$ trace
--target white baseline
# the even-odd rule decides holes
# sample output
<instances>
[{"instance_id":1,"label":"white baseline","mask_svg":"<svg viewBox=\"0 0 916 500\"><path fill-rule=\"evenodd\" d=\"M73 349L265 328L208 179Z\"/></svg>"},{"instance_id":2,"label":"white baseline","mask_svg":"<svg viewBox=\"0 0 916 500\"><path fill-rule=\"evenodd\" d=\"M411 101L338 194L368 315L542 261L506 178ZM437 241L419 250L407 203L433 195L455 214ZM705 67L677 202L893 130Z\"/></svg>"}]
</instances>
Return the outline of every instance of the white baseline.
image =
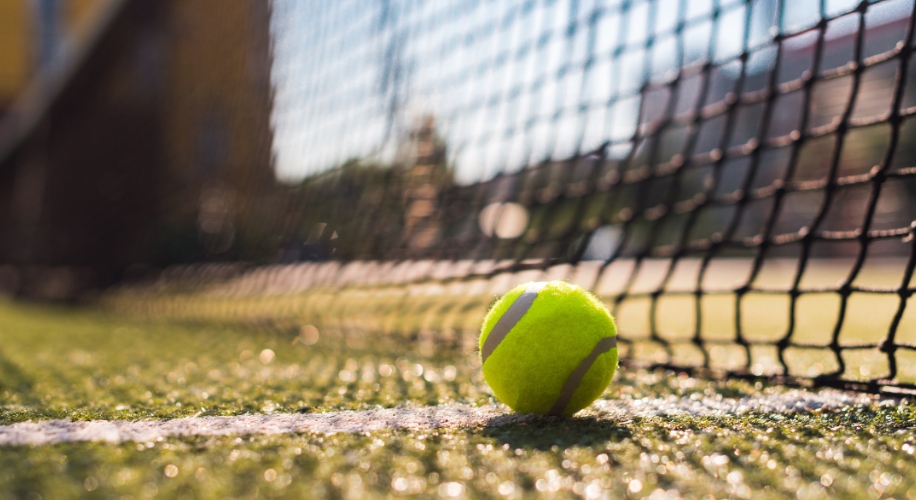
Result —
<instances>
[{"instance_id":1,"label":"white baseline","mask_svg":"<svg viewBox=\"0 0 916 500\"><path fill-rule=\"evenodd\" d=\"M395 408L301 414L246 415L230 417L191 417L168 420L113 421L84 421L56 420L19 423L0 427L0 446L15 446L97 441L116 443L132 441L145 443L190 436L217 436L271 434L314 434L365 433L388 430L422 431L443 428L475 428L512 426L524 422L561 420L555 417L507 413L505 407L492 405L479 407L457 404L447 404L430 407L403 406ZM836 410L854 405L896 404L895 400L880 400L868 395L829 390L814 392L801 389L739 398L678 397L610 400L599 400L576 418L594 418L626 424L632 417L667 417L681 415L706 416L727 416L752 412L785 414L818 410Z\"/></svg>"}]
</instances>

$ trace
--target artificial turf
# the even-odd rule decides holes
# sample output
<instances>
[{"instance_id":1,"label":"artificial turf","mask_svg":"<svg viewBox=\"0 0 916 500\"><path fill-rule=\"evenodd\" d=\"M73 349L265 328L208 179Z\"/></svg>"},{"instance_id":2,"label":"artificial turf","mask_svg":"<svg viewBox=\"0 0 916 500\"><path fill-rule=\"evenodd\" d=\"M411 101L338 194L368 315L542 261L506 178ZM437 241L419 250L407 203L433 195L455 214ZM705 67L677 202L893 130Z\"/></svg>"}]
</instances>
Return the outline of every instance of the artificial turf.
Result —
<instances>
[{"instance_id":1,"label":"artificial turf","mask_svg":"<svg viewBox=\"0 0 916 500\"><path fill-rule=\"evenodd\" d=\"M567 497L812 498L916 498L916 431L916 405L902 400L801 413L608 417L586 412L577 418L535 420L514 426L377 431L365 434L316 434L173 438L151 443L69 443L52 445L0 447L0 498L271 498L358 498L399 495L487 498L531 497L547 493ZM460 403L475 406L494 402L481 378L476 355L463 349L426 349L402 340L369 339L357 345L330 335L302 339L297 331L265 326L223 325L134 318L89 308L68 308L0 302L0 420L4 425L27 420L68 419L168 419L187 416L326 411ZM712 381L657 371L621 370L604 399L739 397L787 390L743 381Z\"/></svg>"}]
</instances>

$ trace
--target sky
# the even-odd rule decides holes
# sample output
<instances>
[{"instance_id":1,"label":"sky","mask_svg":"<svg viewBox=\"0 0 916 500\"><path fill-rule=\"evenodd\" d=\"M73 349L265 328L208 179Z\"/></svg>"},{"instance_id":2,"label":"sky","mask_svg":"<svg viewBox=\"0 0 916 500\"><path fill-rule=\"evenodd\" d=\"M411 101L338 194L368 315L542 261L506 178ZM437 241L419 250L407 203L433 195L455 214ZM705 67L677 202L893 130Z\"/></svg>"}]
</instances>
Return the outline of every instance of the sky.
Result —
<instances>
[{"instance_id":1,"label":"sky","mask_svg":"<svg viewBox=\"0 0 916 500\"><path fill-rule=\"evenodd\" d=\"M831 19L828 38L855 32L859 21L854 0L755 0L557 0L338 0L334 2L273 0L272 31L274 42L273 80L276 90L273 117L277 176L291 182L319 173L356 157L390 162L397 145L421 116L433 115L449 149L449 160L460 183L473 183L535 163L590 151L609 141L611 155L625 155L635 128L644 83L670 81L678 67L708 61L738 71L736 59L745 49L752 53L746 72L767 71L774 62L773 37L776 33L793 34L816 25L823 14ZM870 7L865 20L869 27L897 19L912 12L913 0L883 0ZM811 36L788 38L786 47L811 43Z\"/></svg>"}]
</instances>

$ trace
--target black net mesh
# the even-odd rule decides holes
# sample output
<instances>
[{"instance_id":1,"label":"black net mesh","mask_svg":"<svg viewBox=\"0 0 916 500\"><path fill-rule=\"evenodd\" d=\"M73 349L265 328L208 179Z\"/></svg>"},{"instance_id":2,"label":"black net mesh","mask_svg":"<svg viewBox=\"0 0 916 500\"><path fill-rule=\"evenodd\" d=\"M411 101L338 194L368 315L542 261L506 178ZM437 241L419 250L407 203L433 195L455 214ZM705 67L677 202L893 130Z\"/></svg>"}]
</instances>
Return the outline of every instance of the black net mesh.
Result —
<instances>
[{"instance_id":1,"label":"black net mesh","mask_svg":"<svg viewBox=\"0 0 916 500\"><path fill-rule=\"evenodd\" d=\"M244 166L220 172L220 127L204 127L197 180L163 189L192 208L150 216L161 231L143 239L131 263L153 267L211 261L224 263L169 268L154 285L118 291L109 300L128 309L197 318L282 319L303 326L303 342L321 330L359 339L379 333L470 346L482 313L495 294L528 279L569 279L598 293L619 319L623 358L630 363L870 390L916 390L916 312L911 306L916 198L916 148L910 146L916 122L916 84L912 75L914 1L637 0L625 1L396 1L306 2L274 0L270 15L271 54L255 52L254 60L269 60L271 89L249 109L270 109L271 162L253 154ZM31 263L9 257L20 274L69 261ZM125 264L112 280L148 274L142 268ZM278 182L261 181L260 161L276 174ZM105 267L80 261L81 269ZM125 145L111 144L115 157Z\"/></svg>"}]
</instances>

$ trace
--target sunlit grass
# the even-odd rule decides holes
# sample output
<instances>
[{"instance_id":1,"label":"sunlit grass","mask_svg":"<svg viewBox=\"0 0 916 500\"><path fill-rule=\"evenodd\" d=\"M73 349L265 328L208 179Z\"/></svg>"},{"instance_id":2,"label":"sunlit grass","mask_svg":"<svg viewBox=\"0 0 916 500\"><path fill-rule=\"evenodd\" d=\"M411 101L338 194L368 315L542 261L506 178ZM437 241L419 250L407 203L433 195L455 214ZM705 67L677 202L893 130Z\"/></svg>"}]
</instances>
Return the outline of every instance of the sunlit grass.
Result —
<instances>
[{"instance_id":1,"label":"sunlit grass","mask_svg":"<svg viewBox=\"0 0 916 500\"><path fill-rule=\"evenodd\" d=\"M170 418L195 415L227 415L268 412L322 411L396 405L411 402L423 405L455 401L473 403L489 399L480 389L476 357L443 355L435 351L426 356L414 351L397 349L398 345L373 343L371 348L354 348L333 339L318 338L314 345L305 345L296 331L252 328L130 321L103 313L7 304L0 304L0 386L2 393L0 424L38 418Z\"/></svg>"},{"instance_id":2,"label":"sunlit grass","mask_svg":"<svg viewBox=\"0 0 916 500\"><path fill-rule=\"evenodd\" d=\"M907 478L916 475L915 407L907 401L801 414L603 418L588 415L506 427L374 432L367 435L289 435L170 439L157 443L85 444L0 448L0 498L69 498L92 494L100 498L211 498L288 497L367 498L400 495L518 498L545 495L594 498L671 494L691 497L916 498L916 489ZM475 406L494 402L481 376L474 346L478 321L494 297L516 282L546 277L529 272L509 277L443 284L315 289L311 292L231 293L191 288L165 293L126 291L107 297L102 308L78 309L0 302L0 424L49 419L167 419L190 416L309 412L458 403ZM723 343L708 343L711 362L717 367L766 371L778 367L775 347L760 344L747 350L732 343L738 326L748 340L772 341L786 335L789 316L787 295L749 292L739 304L727 288L741 279L741 264L716 263L719 281L704 281L715 294L702 295L699 322L703 338ZM702 363L703 355L690 341L698 322L693 294L663 294L654 310L656 333L671 343L669 352L650 340L652 301L642 298L623 300L616 309L622 335L632 341L631 356L652 361L671 354L684 363ZM737 380L704 380L671 373L623 368L605 394L604 399L739 397L786 390ZM896 295L852 294L839 338L850 345L880 341L896 308ZM838 293L802 293L796 304L793 343L827 345L837 325ZM785 355L795 374L811 376L836 368L826 350L790 348ZM586 265L575 269L552 268L547 276L594 285L611 307L618 303L605 277L590 276ZM871 349L843 351L855 378L879 375L885 359ZM844 277L842 263L817 263L801 282L810 288L833 286ZM769 264L754 287L771 290L792 282L792 262ZM898 262L869 269L870 285L892 287L901 279ZM697 276L679 269L669 282L671 291L686 291ZM658 270L637 278L631 291L659 284ZM916 337L913 321L906 314L897 338ZM916 359L898 351L901 368L910 371Z\"/></svg>"},{"instance_id":3,"label":"sunlit grass","mask_svg":"<svg viewBox=\"0 0 916 500\"><path fill-rule=\"evenodd\" d=\"M703 270L699 259L642 261L619 260L606 267L588 261L577 266L561 265L547 270L497 274L493 278L439 282L435 279L413 284L401 284L407 278L427 272L434 265L426 261L403 267L398 278L345 287L328 286L306 287L310 276L305 267L268 269L223 284L166 292L137 289L110 294L106 303L115 308L144 316L224 322L232 324L266 321L292 328L312 323L330 334L348 337L352 343L371 337L412 339L425 336L438 348L444 345L472 350L479 322L492 300L516 284L531 280L566 279L594 290L615 314L622 339L630 342L622 346L623 354L637 361L688 366L701 366L706 358L693 339L700 339L713 368L747 371L756 374L782 374L811 377L840 370L840 356L846 364L841 376L848 380L871 380L889 375L889 359L874 346L885 340L902 305L900 295L893 292L903 284L906 260L897 258L870 258L854 277L852 259L811 259L801 272L798 260L778 259L764 261L755 275L750 259L714 259ZM898 343L916 343L916 307L905 308L894 337ZM906 383L916 382L916 370L911 363L900 363L895 380ZM837 288L848 280L852 286L877 288L880 292L855 291L844 301ZM339 269L314 264L310 274L333 276ZM790 346L781 361L773 345L785 338ZM835 338L844 351L838 354L829 348ZM798 295L794 303L789 292L797 283ZM734 292L746 284L750 287L740 296ZM756 345L746 348L738 342L739 338ZM649 293L661 290L656 301Z\"/></svg>"},{"instance_id":4,"label":"sunlit grass","mask_svg":"<svg viewBox=\"0 0 916 500\"><path fill-rule=\"evenodd\" d=\"M581 419L511 428L468 430L443 430L424 433L382 431L367 435L312 436L308 435L198 438L118 445L78 444L0 450L0 483L5 495L26 498L29 493L39 493L45 498L81 497L90 491L99 498L280 498L373 498L408 495L484 498L531 498L548 495L564 498L605 498L642 497L661 492L691 498L823 498L912 497L916 492L909 478L916 468L911 437L903 420L912 417L912 406L899 411L853 409L835 414L784 417L764 415L735 418L636 418L622 423Z\"/></svg>"},{"instance_id":5,"label":"sunlit grass","mask_svg":"<svg viewBox=\"0 0 916 500\"><path fill-rule=\"evenodd\" d=\"M623 420L585 417L495 428L373 432L368 435L289 435L213 438L178 438L152 443L97 444L89 443L0 448L0 498L75 498L91 493L100 498L215 498L286 497L368 498L407 494L485 498L514 498L544 495L596 498L647 495L664 491L692 497L780 497L799 494L806 498L859 498L880 493L902 499L916 494L908 478L916 474L912 425L916 407L905 403L799 415L748 414L718 417L634 417ZM474 405L494 402L480 376L476 355L459 341L438 347L428 339L397 337L395 341L279 327L127 317L100 311L2 303L0 307L0 338L2 345L0 420L4 424L31 419L128 419L350 409L457 402ZM784 389L739 381L708 381L674 374L623 369L603 397L611 399L737 397Z\"/></svg>"}]
</instances>

